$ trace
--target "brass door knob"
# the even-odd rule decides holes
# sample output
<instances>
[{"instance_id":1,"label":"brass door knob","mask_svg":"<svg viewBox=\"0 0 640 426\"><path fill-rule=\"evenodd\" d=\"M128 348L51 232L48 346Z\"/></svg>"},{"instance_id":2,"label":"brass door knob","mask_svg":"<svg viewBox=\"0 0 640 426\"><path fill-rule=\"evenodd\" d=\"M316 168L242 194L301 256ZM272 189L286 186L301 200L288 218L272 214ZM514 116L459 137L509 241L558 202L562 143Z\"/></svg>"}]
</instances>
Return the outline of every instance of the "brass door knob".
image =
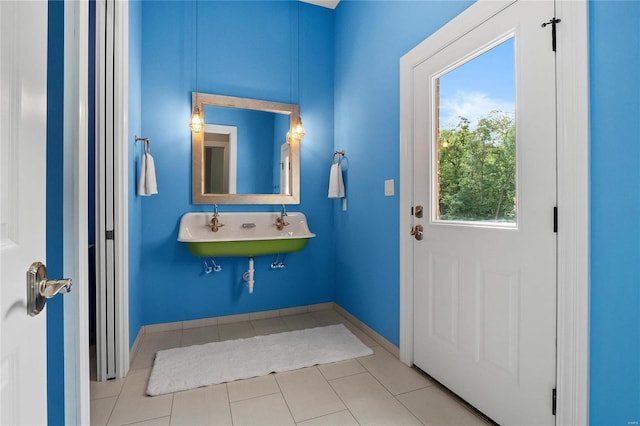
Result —
<instances>
[{"instance_id":1,"label":"brass door knob","mask_svg":"<svg viewBox=\"0 0 640 426\"><path fill-rule=\"evenodd\" d=\"M423 230L424 230L422 225L418 224L411 230L410 235L412 235L414 236L416 240L421 241L423 238Z\"/></svg>"}]
</instances>

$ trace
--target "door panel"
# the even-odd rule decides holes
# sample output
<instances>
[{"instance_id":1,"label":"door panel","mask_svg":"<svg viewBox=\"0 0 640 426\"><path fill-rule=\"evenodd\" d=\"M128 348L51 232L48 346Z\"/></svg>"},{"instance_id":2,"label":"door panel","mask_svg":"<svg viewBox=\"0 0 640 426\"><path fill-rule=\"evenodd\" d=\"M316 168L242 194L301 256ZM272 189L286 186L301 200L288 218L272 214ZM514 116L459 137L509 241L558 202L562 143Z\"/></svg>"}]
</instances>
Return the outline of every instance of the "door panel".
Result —
<instances>
[{"instance_id":1,"label":"door panel","mask_svg":"<svg viewBox=\"0 0 640 426\"><path fill-rule=\"evenodd\" d=\"M0 424L23 425L46 424L47 414L46 353L46 317L44 313L34 317L27 316L26 297L26 272L33 261L45 261L46 161L47 1L0 1L0 136L1 140L0 169L0 278L0 335L1 357Z\"/></svg>"},{"instance_id":2,"label":"door panel","mask_svg":"<svg viewBox=\"0 0 640 426\"><path fill-rule=\"evenodd\" d=\"M555 58L551 50L550 33L539 25L553 17L554 5L549 1L530 2L516 1L484 23L453 41L415 68L413 78L414 205L425 205L425 218L414 218L414 223L424 226L423 240L414 240L414 363L500 424L552 424L551 397L555 382L556 235L553 231L553 208L556 202L555 94ZM478 88L456 98L456 87L464 89L472 81ZM499 58L510 58L511 64L501 64ZM509 79L504 73L506 68L513 74Z\"/></svg>"},{"instance_id":3,"label":"door panel","mask_svg":"<svg viewBox=\"0 0 640 426\"><path fill-rule=\"evenodd\" d=\"M429 296L432 328L430 331L433 336L440 339L444 343L449 344L453 348L458 349L458 321L459 315L458 304L459 282L459 260L455 257L437 253L429 253L428 271L433 275L429 278L430 292Z\"/></svg>"},{"instance_id":4,"label":"door panel","mask_svg":"<svg viewBox=\"0 0 640 426\"><path fill-rule=\"evenodd\" d=\"M476 301L476 309L477 361L484 364L485 368L494 370L494 372L515 383L519 382L517 375L519 368L519 306L521 302L519 295L520 280L518 271L489 270L478 262L477 266Z\"/></svg>"}]
</instances>

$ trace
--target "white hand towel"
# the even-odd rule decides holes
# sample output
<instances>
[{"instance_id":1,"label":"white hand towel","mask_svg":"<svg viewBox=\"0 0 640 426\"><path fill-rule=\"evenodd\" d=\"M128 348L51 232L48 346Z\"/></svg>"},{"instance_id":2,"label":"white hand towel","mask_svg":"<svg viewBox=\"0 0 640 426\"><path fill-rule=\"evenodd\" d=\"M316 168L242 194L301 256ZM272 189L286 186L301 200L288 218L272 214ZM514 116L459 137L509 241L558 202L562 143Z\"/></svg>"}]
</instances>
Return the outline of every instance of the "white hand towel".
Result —
<instances>
[{"instance_id":1,"label":"white hand towel","mask_svg":"<svg viewBox=\"0 0 640 426\"><path fill-rule=\"evenodd\" d=\"M342 171L341 165L338 161L338 163L333 163L331 167L330 174L329 186L328 195L329 198L341 198L345 196L345 192Z\"/></svg>"},{"instance_id":2,"label":"white hand towel","mask_svg":"<svg viewBox=\"0 0 640 426\"><path fill-rule=\"evenodd\" d=\"M154 194L158 194L154 161L149 151L148 143L145 140L145 151L143 155L138 184L138 195L145 196L153 195Z\"/></svg>"}]
</instances>

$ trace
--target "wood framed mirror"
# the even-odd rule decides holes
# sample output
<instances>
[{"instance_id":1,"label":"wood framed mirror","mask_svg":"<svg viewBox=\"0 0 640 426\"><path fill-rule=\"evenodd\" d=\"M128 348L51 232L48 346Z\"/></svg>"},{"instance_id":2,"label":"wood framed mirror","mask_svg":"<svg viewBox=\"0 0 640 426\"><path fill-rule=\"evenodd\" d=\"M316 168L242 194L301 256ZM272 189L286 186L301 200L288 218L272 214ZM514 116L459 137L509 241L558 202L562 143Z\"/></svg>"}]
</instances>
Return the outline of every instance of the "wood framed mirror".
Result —
<instances>
[{"instance_id":1,"label":"wood framed mirror","mask_svg":"<svg viewBox=\"0 0 640 426\"><path fill-rule=\"evenodd\" d=\"M192 109L197 106L201 112L204 123L203 132L192 132L192 204L300 204L300 181L299 140L289 137L299 117L299 105L204 93L192 92Z\"/></svg>"}]
</instances>

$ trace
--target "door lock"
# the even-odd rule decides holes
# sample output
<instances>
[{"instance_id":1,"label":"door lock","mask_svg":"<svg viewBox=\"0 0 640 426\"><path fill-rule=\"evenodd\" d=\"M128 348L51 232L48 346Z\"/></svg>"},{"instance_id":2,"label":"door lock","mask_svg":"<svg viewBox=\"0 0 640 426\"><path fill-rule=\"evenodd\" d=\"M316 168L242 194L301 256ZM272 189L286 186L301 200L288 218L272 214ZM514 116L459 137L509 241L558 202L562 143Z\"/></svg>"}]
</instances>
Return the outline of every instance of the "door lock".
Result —
<instances>
[{"instance_id":1,"label":"door lock","mask_svg":"<svg viewBox=\"0 0 640 426\"><path fill-rule=\"evenodd\" d=\"M422 225L418 224L411 230L410 235L413 235L416 240L421 241L423 238L423 230L424 230Z\"/></svg>"},{"instance_id":2,"label":"door lock","mask_svg":"<svg viewBox=\"0 0 640 426\"><path fill-rule=\"evenodd\" d=\"M34 316L38 314L43 310L47 300L53 297L59 293L65 293L71 291L72 279L52 280L47 280L46 267L42 262L33 262L27 272L27 310L29 316Z\"/></svg>"},{"instance_id":3,"label":"door lock","mask_svg":"<svg viewBox=\"0 0 640 426\"><path fill-rule=\"evenodd\" d=\"M416 207L415 205L414 213L416 218L422 218L424 209L422 205L417 205Z\"/></svg>"}]
</instances>

